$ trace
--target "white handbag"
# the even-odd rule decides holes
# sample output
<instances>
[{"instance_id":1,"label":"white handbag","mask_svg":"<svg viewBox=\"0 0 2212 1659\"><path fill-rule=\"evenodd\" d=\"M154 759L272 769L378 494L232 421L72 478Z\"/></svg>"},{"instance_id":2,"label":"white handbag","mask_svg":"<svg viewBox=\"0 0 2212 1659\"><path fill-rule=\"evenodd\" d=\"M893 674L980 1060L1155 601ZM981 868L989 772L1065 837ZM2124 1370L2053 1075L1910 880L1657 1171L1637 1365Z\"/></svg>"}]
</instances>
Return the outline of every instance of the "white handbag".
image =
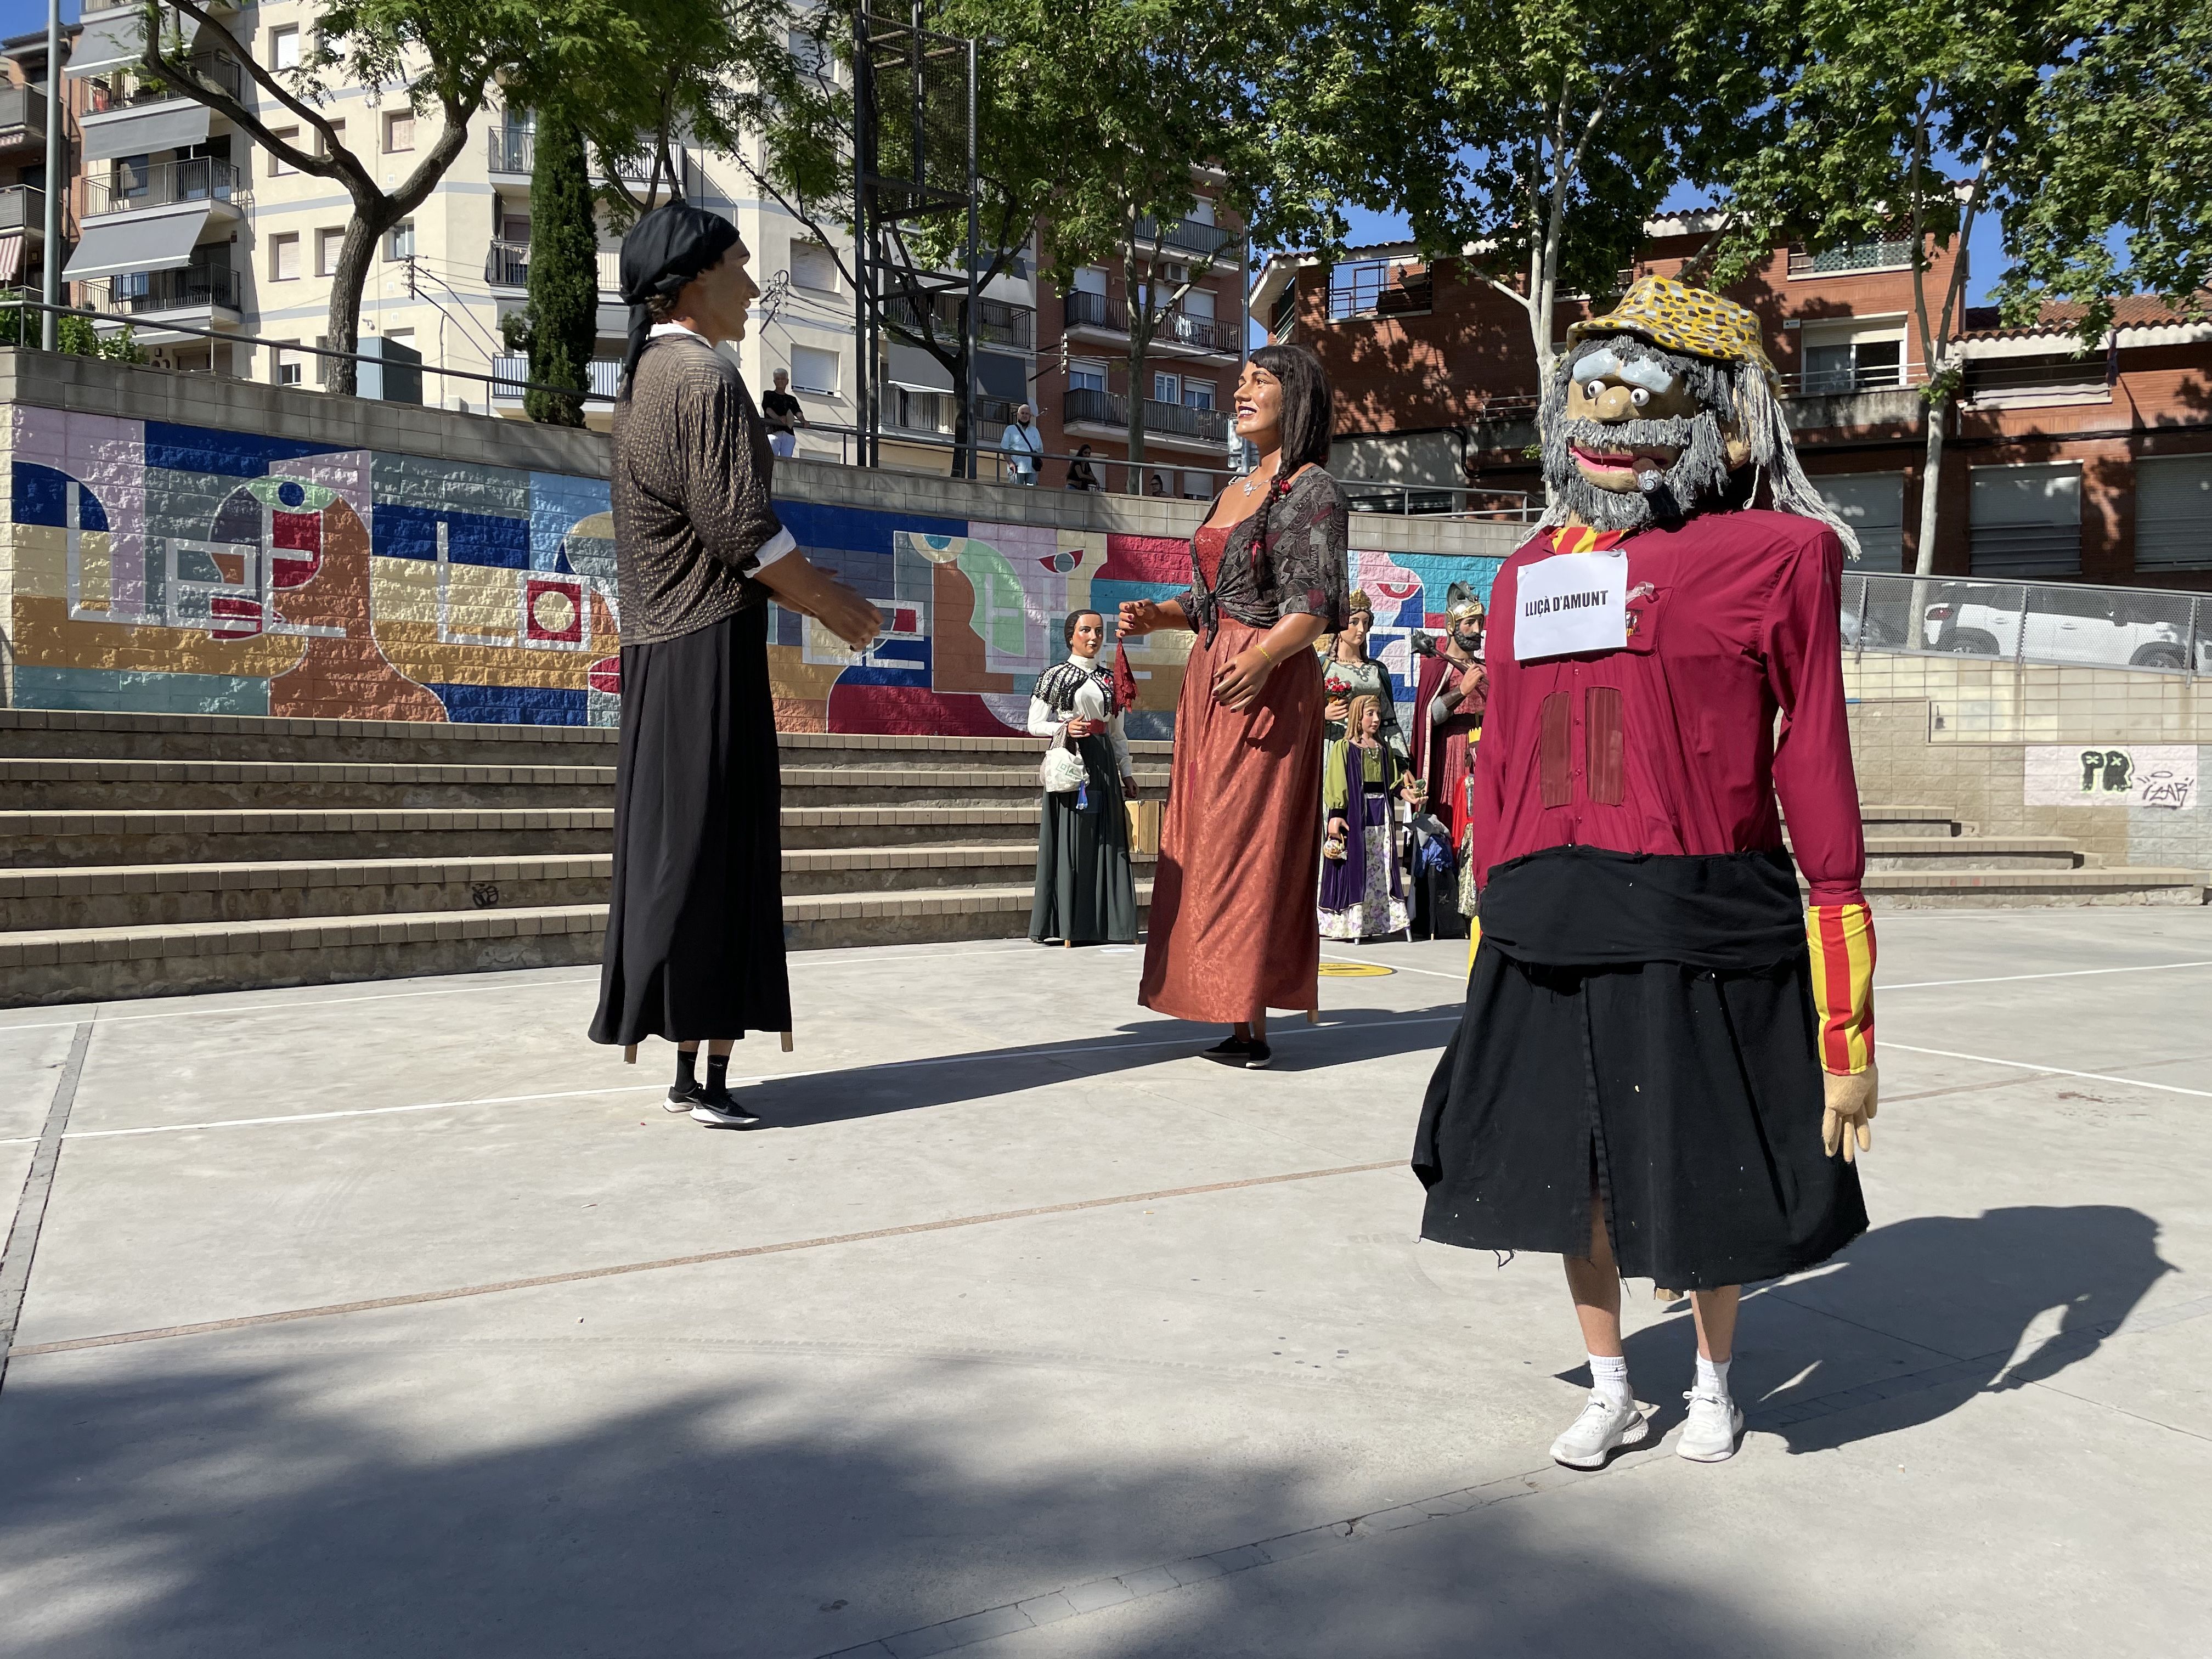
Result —
<instances>
[{"instance_id":1,"label":"white handbag","mask_svg":"<svg viewBox=\"0 0 2212 1659\"><path fill-rule=\"evenodd\" d=\"M1081 755L1076 751L1063 729L1053 740L1043 757L1040 770L1042 787L1048 793L1072 793L1080 788L1088 779L1088 769Z\"/></svg>"}]
</instances>

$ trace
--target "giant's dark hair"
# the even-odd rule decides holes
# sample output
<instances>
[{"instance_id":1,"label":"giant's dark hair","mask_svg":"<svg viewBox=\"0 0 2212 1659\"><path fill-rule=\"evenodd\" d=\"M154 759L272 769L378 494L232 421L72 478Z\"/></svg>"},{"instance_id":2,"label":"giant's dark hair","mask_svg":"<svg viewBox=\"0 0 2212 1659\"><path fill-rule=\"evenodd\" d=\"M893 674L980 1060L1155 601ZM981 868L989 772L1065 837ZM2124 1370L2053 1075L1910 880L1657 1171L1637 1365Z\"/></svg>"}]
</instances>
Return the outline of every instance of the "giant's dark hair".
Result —
<instances>
[{"instance_id":1,"label":"giant's dark hair","mask_svg":"<svg viewBox=\"0 0 2212 1659\"><path fill-rule=\"evenodd\" d=\"M1334 428L1334 398L1326 372L1317 356L1303 344L1267 344L1251 352L1250 362L1274 376L1282 386L1278 477L1287 481L1308 464L1327 468Z\"/></svg>"},{"instance_id":2,"label":"giant's dark hair","mask_svg":"<svg viewBox=\"0 0 2212 1659\"><path fill-rule=\"evenodd\" d=\"M1090 615L1100 616L1103 627L1105 619L1103 612L1095 607L1088 607L1067 613L1063 622L1063 639L1065 644L1072 646L1073 635L1077 626L1082 617Z\"/></svg>"}]
</instances>

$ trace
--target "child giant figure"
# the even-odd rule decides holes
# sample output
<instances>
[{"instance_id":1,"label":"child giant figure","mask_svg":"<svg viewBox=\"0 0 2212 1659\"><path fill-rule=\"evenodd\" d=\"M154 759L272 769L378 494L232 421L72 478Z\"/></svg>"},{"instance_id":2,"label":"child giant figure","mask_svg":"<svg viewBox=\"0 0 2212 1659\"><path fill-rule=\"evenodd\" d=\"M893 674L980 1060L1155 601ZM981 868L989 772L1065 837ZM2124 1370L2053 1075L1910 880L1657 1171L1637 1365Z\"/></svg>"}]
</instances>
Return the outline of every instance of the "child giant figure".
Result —
<instances>
[{"instance_id":1,"label":"child giant figure","mask_svg":"<svg viewBox=\"0 0 2212 1659\"><path fill-rule=\"evenodd\" d=\"M1799 469L1751 313L1670 279L1644 278L1611 314L1576 325L1547 398L1544 452L1552 514L1497 577L1486 655L1491 681L1471 832L1482 911L1464 1014L1425 1099L1413 1164L1427 1188L1424 1236L1464 1247L1562 1254L1595 1383L1588 1407L1551 1449L1561 1463L1593 1468L1649 1431L1630 1391L1620 1330L1620 1278L1646 1277L1692 1292L1700 1354L1679 1452L1705 1462L1732 1455L1742 1424L1726 1380L1740 1285L1817 1265L1866 1229L1854 1159L1876 1104L1869 992L1875 944L1861 886L1865 860L1841 678L1838 586L1850 534L1821 503Z\"/></svg>"}]
</instances>

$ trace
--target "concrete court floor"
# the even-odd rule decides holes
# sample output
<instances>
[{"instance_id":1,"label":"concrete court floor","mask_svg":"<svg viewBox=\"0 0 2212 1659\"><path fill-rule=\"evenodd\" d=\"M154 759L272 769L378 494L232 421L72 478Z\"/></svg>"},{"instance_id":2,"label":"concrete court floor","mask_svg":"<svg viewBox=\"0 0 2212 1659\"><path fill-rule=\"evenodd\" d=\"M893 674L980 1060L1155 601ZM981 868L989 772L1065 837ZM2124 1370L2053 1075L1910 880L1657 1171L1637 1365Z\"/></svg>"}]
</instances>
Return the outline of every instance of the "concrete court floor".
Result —
<instances>
[{"instance_id":1,"label":"concrete court floor","mask_svg":"<svg viewBox=\"0 0 2212 1659\"><path fill-rule=\"evenodd\" d=\"M1875 1229L1830 1267L1751 1296L1734 1376L1752 1431L1731 1464L1695 1467L1659 1445L1589 1476L1555 1469L1544 1447L1580 1406L1579 1353L1555 1264L1417 1243L1419 1188L1402 1166L1419 1095L1459 995L1460 946L1401 944L1346 952L1399 972L1324 981L1325 1027L1279 1026L1275 1072L1230 1073L1191 1056L1210 1036L1134 1007L1135 953L987 944L797 956L798 1053L748 1042L734 1069L765 1071L769 1132L714 1133L659 1109L667 1049L632 1072L582 1040L593 976L576 969L0 1014L0 1225L31 1162L81 1021L91 1026L0 1401L0 1655L588 1656L1109 1656L2200 1655L2212 1650L2212 911L2148 908L1892 913L1881 917L1883 1103L1866 1180ZM1632 1286L1633 1380L1671 1432L1691 1371L1688 1320Z\"/></svg>"}]
</instances>

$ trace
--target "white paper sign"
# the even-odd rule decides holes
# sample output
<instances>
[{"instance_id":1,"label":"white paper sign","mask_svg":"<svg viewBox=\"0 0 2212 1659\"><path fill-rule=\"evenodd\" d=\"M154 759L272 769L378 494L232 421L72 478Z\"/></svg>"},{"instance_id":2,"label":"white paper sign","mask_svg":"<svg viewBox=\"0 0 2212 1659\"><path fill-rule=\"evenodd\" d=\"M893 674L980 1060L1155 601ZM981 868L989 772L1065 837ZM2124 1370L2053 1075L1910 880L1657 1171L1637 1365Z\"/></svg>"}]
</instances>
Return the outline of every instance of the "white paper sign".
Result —
<instances>
[{"instance_id":1,"label":"white paper sign","mask_svg":"<svg viewBox=\"0 0 2212 1659\"><path fill-rule=\"evenodd\" d=\"M2198 750L2195 745L2085 744L2030 745L2025 752L2025 803L2033 805L2096 805L2131 806L2167 811L2192 811L2197 807L2199 784Z\"/></svg>"},{"instance_id":2,"label":"white paper sign","mask_svg":"<svg viewBox=\"0 0 2212 1659\"><path fill-rule=\"evenodd\" d=\"M1512 640L1516 659L1522 661L1579 653L1622 649L1626 644L1626 580L1627 560L1620 554L1595 552L1556 555L1523 568L1518 574Z\"/></svg>"}]
</instances>

